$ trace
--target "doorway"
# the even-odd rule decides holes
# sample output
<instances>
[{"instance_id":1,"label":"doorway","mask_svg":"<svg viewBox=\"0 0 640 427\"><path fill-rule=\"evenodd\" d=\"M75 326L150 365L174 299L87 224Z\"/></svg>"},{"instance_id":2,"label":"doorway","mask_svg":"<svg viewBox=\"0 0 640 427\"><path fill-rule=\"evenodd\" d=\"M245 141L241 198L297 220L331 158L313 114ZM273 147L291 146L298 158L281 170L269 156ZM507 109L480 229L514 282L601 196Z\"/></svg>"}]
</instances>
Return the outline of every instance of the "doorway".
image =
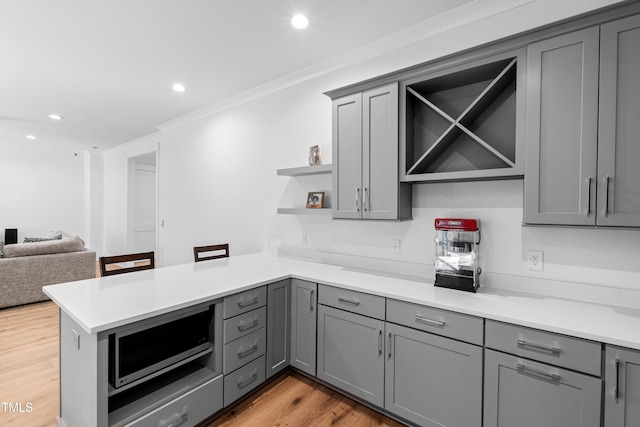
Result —
<instances>
[{"instance_id":1,"label":"doorway","mask_svg":"<svg viewBox=\"0 0 640 427\"><path fill-rule=\"evenodd\" d=\"M157 151L147 153L129 158L128 179L128 210L127 214L128 220L128 251L133 253L154 251L157 255Z\"/></svg>"}]
</instances>

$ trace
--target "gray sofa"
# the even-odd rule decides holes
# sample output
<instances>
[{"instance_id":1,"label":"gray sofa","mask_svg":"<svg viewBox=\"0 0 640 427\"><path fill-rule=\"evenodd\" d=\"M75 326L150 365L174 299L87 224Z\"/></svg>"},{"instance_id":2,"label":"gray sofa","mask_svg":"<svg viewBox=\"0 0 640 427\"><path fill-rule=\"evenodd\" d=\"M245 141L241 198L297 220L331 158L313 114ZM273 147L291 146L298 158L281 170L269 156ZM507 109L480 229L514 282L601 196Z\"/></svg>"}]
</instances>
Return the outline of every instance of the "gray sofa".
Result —
<instances>
[{"instance_id":1,"label":"gray sofa","mask_svg":"<svg viewBox=\"0 0 640 427\"><path fill-rule=\"evenodd\" d=\"M85 248L83 241L78 236L56 240L30 243L22 243L7 245L3 248L3 255L0 259L0 308L47 300L48 298L42 291L42 286L46 285L93 278L96 276L96 252Z\"/></svg>"}]
</instances>

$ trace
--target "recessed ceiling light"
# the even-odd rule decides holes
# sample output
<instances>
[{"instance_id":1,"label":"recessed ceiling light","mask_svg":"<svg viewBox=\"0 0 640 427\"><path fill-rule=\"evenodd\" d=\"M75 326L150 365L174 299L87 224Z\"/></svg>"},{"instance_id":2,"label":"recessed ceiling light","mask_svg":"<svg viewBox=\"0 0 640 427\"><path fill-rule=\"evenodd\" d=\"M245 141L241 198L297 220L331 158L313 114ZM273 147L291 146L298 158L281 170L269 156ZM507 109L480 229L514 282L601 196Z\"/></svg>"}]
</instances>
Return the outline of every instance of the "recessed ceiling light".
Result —
<instances>
[{"instance_id":1,"label":"recessed ceiling light","mask_svg":"<svg viewBox=\"0 0 640 427\"><path fill-rule=\"evenodd\" d=\"M53 113L55 114L50 114L48 117L54 120L61 120L64 118L61 115L57 114Z\"/></svg>"},{"instance_id":2,"label":"recessed ceiling light","mask_svg":"<svg viewBox=\"0 0 640 427\"><path fill-rule=\"evenodd\" d=\"M304 29L308 27L309 23L309 21L307 17L303 15L299 14L294 16L291 20L291 24L294 28L299 29Z\"/></svg>"},{"instance_id":3,"label":"recessed ceiling light","mask_svg":"<svg viewBox=\"0 0 640 427\"><path fill-rule=\"evenodd\" d=\"M26 135L26 138L31 140L35 140L37 138L33 135Z\"/></svg>"},{"instance_id":4,"label":"recessed ceiling light","mask_svg":"<svg viewBox=\"0 0 640 427\"><path fill-rule=\"evenodd\" d=\"M172 89L176 92L185 92L186 90L185 86L183 84L179 83L175 83L172 87Z\"/></svg>"}]
</instances>

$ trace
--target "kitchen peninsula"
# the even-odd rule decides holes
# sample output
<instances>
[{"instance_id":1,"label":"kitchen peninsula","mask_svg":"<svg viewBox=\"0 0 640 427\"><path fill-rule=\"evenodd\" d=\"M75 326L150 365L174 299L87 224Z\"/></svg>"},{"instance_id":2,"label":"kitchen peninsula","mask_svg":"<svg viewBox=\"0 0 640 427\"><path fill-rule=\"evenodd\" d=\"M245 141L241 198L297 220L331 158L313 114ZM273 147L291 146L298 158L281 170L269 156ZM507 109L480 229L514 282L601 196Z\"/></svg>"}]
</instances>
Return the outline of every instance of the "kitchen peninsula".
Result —
<instances>
[{"instance_id":1,"label":"kitchen peninsula","mask_svg":"<svg viewBox=\"0 0 640 427\"><path fill-rule=\"evenodd\" d=\"M495 407L503 392L493 375L496 368L504 375L504 358L513 358L513 373L529 378L536 373L559 390L578 390L577 398L594 404L584 405L582 417L596 417L590 425L599 426L601 413L608 417L624 399L624 383L638 378L632 376L638 365L640 341L639 310L501 290L485 286L475 294L434 287L430 278L396 277L390 274L261 253L199 263L185 264L128 274L48 286L43 289L60 308L61 425L170 425L176 422L195 425L227 405L227 374L233 372L222 368L222 351L197 358L198 372L183 367L160 375L156 388L129 398L130 413L123 415L117 396L129 394L115 392L109 381L109 336L112 332L206 304L214 310L214 346L221 347L222 323L234 318L223 313L232 297L274 284L285 290L293 329L297 304L307 304L317 322L317 376L314 366L312 375L403 420L425 425L435 415L409 411L399 412L393 408L411 406L410 402L394 402L387 393L392 384L396 387L395 398L402 398L401 384L389 379L390 363L400 356L402 334L435 339L438 343L421 344L417 349L464 345L481 357L470 357L469 369L473 369L473 385L456 388L480 392L455 405L467 409L469 425L482 416L482 396L484 392L484 426L494 425ZM375 358L381 359L383 390L375 392L360 384L350 389L358 379L338 378L336 361L322 352L337 349L328 347L331 322L343 315L351 326L362 320L380 320L380 326L371 326ZM238 380L238 386L253 381L257 383L264 379L264 356L246 365L261 365L262 373L254 371ZM294 298L290 286L299 282L315 284L307 299ZM247 300L238 300L238 307L258 303L259 295ZM625 370L621 352L636 357ZM559 387L579 376L579 386ZM352 349L344 348L343 358L348 362ZM211 407L204 407L200 395L206 395ZM267 356L270 351L270 334L267 326ZM413 363L424 364L429 360L418 357ZM289 349L289 336L284 337L284 347ZM333 337L341 342L355 337ZM196 378L186 382L180 375ZM171 382L179 383L180 387L169 387ZM271 305L265 301L268 317Z\"/></svg>"}]
</instances>

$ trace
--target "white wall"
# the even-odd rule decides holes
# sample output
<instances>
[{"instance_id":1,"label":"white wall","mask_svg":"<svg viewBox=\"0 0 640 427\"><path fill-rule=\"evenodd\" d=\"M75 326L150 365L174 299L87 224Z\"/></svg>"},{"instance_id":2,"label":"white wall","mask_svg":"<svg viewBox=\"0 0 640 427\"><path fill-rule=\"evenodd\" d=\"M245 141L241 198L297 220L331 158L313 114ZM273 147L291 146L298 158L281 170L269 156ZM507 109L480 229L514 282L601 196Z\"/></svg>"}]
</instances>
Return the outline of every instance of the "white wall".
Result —
<instances>
[{"instance_id":1,"label":"white wall","mask_svg":"<svg viewBox=\"0 0 640 427\"><path fill-rule=\"evenodd\" d=\"M60 230L85 238L84 181L84 159L81 153L76 156L72 153L64 153L20 147L12 144L0 144L0 240L4 240L4 228L18 228L20 242L26 235L42 235L48 231Z\"/></svg>"},{"instance_id":2,"label":"white wall","mask_svg":"<svg viewBox=\"0 0 640 427\"><path fill-rule=\"evenodd\" d=\"M322 92L415 64L612 3L608 1L563 1L561 7L552 0L539 0L447 32L440 32L395 49L380 49L381 55L372 54L372 46L341 58L343 65L323 64L331 73L309 68L306 73L315 73L314 78L306 78L303 72L288 77L297 84L285 83L283 89L261 88L263 96L253 100L247 94L199 115L200 119L183 124L176 120L160 134L159 187L160 219L166 222L160 233L162 252L161 264L168 265L192 261L191 247L195 245L230 242L232 255L266 250L275 252L279 246L384 260L396 260L418 265L432 266L434 257L433 218L443 216L466 216L479 218L482 224L481 263L484 279L502 287L525 288L539 285L530 278L548 279L547 287L572 282L592 284L578 289L598 296L597 288L604 286L640 288L640 263L634 260L639 232L583 229L522 227L522 180L414 185L413 222L362 222L331 220L327 217L275 215L277 207L303 203L307 191L329 189L330 177L291 178L276 176L276 169L306 165L308 146L318 144L325 163L331 159L331 124L330 101ZM109 153L105 161L106 205L116 207L126 194L118 190L125 175L121 168L127 154L121 150ZM113 250L126 245L119 237L121 219L114 207L105 209L105 239ZM526 270L526 253L528 249L544 250L545 272L535 273ZM390 239L402 239L402 252L398 255L391 254ZM303 231L309 236L307 245L300 244ZM140 142L131 144L128 150L140 149Z\"/></svg>"}]
</instances>

